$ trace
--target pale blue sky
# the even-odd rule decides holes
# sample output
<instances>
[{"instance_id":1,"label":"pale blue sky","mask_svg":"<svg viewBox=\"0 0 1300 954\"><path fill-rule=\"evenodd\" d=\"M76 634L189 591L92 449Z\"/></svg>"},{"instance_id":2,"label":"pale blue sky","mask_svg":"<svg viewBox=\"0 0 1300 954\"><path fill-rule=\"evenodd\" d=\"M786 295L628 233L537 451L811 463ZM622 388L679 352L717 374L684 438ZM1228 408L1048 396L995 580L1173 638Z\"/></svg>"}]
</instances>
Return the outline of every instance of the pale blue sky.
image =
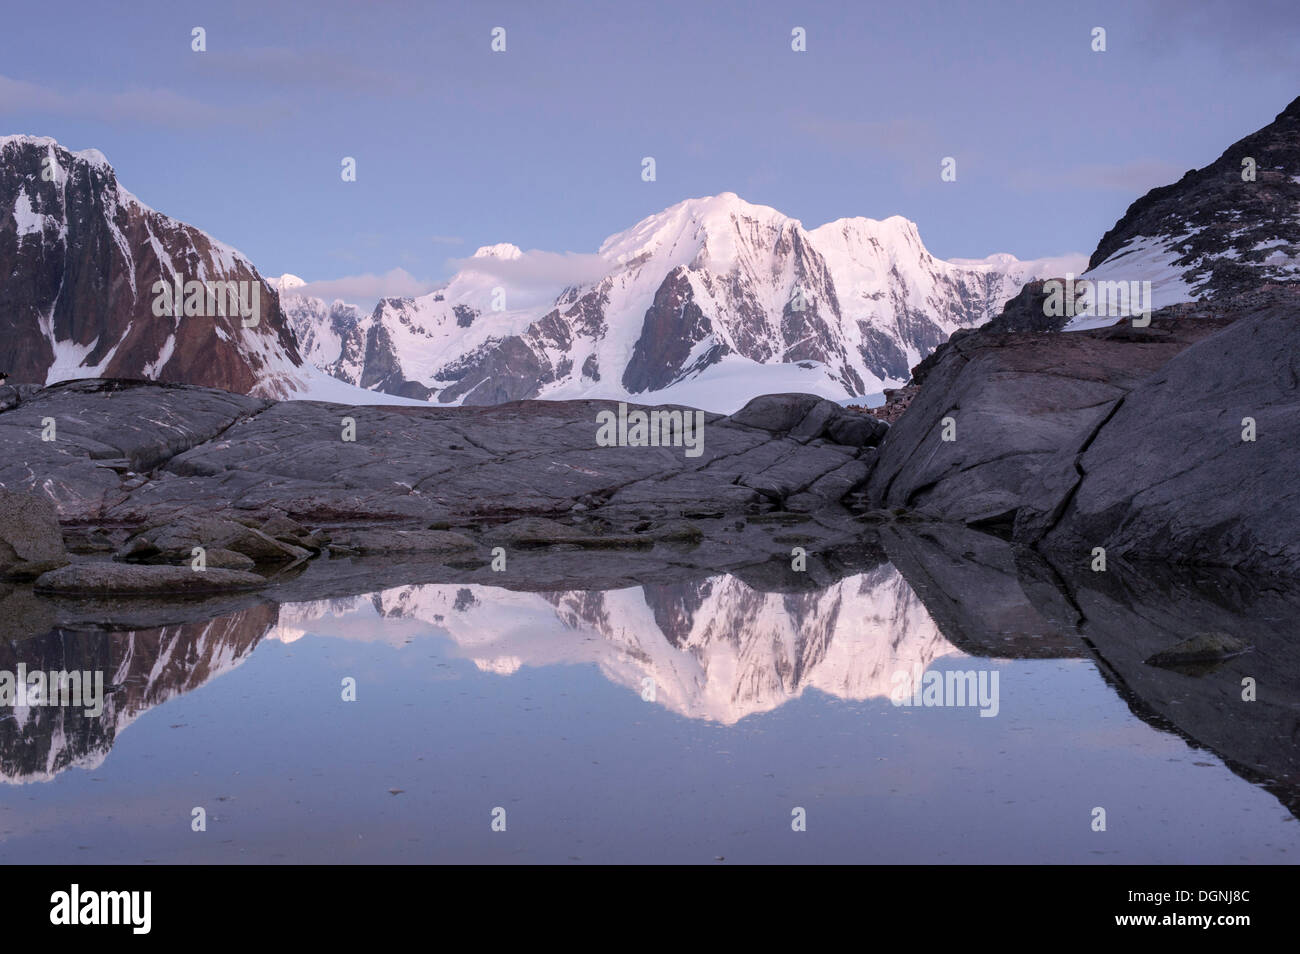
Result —
<instances>
[{"instance_id":1,"label":"pale blue sky","mask_svg":"<svg viewBox=\"0 0 1300 954\"><path fill-rule=\"evenodd\" d=\"M1178 3L745 2L289 3L139 2L121 6L80 0L60 7L10 4L0 42L0 133L50 134L72 149L99 147L139 198L240 248L269 276L288 270L314 281L403 269L422 282L446 277L450 260L497 241L556 251L593 252L604 237L686 197L732 191L815 225L843 216L908 216L936 256L972 258L1003 250L1024 257L1087 252L1136 196L1216 157L1229 143L1266 123L1300 92L1300 4L1292 2ZM943 156L958 158L958 182L939 181ZM343 156L357 157L358 182L340 181ZM1092 27L1107 28L1107 53L1090 51ZM657 182L641 181L641 157L657 158ZM193 26L207 29L207 53L190 51ZM807 29L807 53L789 48L794 26ZM494 26L507 29L507 52L489 49Z\"/></svg>"}]
</instances>

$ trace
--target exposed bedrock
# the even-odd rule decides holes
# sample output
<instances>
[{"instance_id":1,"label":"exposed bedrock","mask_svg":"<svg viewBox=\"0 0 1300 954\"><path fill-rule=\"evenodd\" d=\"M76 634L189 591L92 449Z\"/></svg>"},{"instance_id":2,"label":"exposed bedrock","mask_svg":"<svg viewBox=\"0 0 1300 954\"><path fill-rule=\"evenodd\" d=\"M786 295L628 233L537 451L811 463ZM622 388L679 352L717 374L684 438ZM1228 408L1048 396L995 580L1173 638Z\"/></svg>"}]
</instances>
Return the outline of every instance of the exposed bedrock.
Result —
<instances>
[{"instance_id":1,"label":"exposed bedrock","mask_svg":"<svg viewBox=\"0 0 1300 954\"><path fill-rule=\"evenodd\" d=\"M1276 286L1226 303L1173 306L1154 315L1149 329L1121 325L1096 331L1049 333L970 332L946 346L926 372L919 394L883 441L864 496L869 506L915 510L932 517L986 527L1086 568L1100 546L1109 560L1237 567L1270 573L1300 574L1300 317L1300 288Z\"/></svg>"},{"instance_id":2,"label":"exposed bedrock","mask_svg":"<svg viewBox=\"0 0 1300 954\"><path fill-rule=\"evenodd\" d=\"M205 388L126 381L74 381L28 393L0 415L0 485L53 526L55 509L73 553L144 565L188 565L202 547L209 567L234 570L283 568L320 553L451 553L485 544L554 545L609 550L698 544L704 533L693 521L738 534L748 517L839 513L844 529L809 520L809 544L849 528L841 498L866 481L884 423L811 395L772 395L756 399L731 418L678 407L642 408L601 401L533 402L458 408L351 407L314 402L272 402ZM32 551L24 560L57 559L58 554ZM602 421L620 420L617 433L602 433ZM38 560L29 575L51 568Z\"/></svg>"}]
</instances>

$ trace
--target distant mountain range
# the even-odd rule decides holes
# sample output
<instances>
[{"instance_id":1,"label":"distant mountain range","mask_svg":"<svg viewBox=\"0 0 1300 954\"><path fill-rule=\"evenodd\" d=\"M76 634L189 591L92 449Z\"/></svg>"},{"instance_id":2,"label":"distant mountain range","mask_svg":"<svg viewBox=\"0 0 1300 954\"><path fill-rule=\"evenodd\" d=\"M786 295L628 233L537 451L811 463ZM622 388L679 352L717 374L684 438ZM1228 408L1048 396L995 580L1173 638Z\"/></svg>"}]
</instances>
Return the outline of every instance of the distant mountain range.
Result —
<instances>
[{"instance_id":1,"label":"distant mountain range","mask_svg":"<svg viewBox=\"0 0 1300 954\"><path fill-rule=\"evenodd\" d=\"M595 255L583 256L583 280L546 291L527 277L531 253L505 243L481 248L446 285L422 297L384 299L371 311L310 296L296 275L266 281L247 258L203 232L150 209L118 184L113 169L96 149L72 153L48 137L0 137L0 288L0 365L15 383L45 384L76 377L116 376L200 384L278 398L302 397L353 403L423 402L484 405L520 399L593 397L683 403L728 413L760 393L804 390L840 400L906 382L913 367L956 331L993 320L1025 284L1074 272L1096 279L1153 282L1153 307L1240 291L1262 281L1300 278L1300 178L1286 173L1300 162L1300 98L1266 127L1231 146L1217 161L1139 199L1102 239L1086 266L1081 257L1020 261L1009 255L941 261L925 250L914 223L900 217L842 219L811 229L769 207L748 203L731 193L681 202L607 239ZM255 325L237 315L156 314L159 282L180 289L185 282L255 284L261 310Z\"/></svg>"},{"instance_id":2,"label":"distant mountain range","mask_svg":"<svg viewBox=\"0 0 1300 954\"><path fill-rule=\"evenodd\" d=\"M490 404L529 398L597 397L696 404L715 410L733 410L760 392L803 390L838 398L873 393L909 378L909 369L956 329L985 323L1028 281L1085 265L1081 257L1022 262L1007 254L976 260L939 260L927 252L913 223L901 217L841 219L811 230L776 210L728 193L679 203L604 241L590 266L597 276L558 290L540 303L514 306L519 293L510 280L528 254L509 244L482 247L445 286L418 298L384 299L369 315L341 300L331 303L296 292L303 280L289 274L276 280L287 315L309 363L360 387L445 403Z\"/></svg>"}]
</instances>

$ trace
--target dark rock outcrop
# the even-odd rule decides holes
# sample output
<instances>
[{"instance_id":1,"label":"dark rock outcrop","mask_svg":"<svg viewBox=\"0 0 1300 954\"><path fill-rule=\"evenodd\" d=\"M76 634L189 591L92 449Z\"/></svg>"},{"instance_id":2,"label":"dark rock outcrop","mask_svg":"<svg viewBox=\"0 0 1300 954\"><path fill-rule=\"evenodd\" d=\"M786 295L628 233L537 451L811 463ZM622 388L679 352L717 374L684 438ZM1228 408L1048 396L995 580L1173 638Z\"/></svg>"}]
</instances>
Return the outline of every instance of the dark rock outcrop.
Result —
<instances>
[{"instance_id":1,"label":"dark rock outcrop","mask_svg":"<svg viewBox=\"0 0 1300 954\"><path fill-rule=\"evenodd\" d=\"M1300 391L1300 285L1279 289L1273 300L1257 304L1226 328L1193 344L1128 393L1078 453L1061 453L1047 463L1016 527L1017 537L1068 553L1097 546L1131 560L1225 566L1284 573L1300 573Z\"/></svg>"},{"instance_id":2,"label":"dark rock outcrop","mask_svg":"<svg viewBox=\"0 0 1300 954\"><path fill-rule=\"evenodd\" d=\"M1117 262L1140 244L1156 247L1166 252L1186 283L1202 297L1232 295L1253 289L1263 281L1295 281L1291 264L1300 254L1300 100L1296 98L1269 125L1231 145L1213 164L1186 173L1178 182L1151 190L1132 204L1120 220L1101 239L1090 260L1090 270L1108 261ZM1253 162L1254 178L1243 179L1245 159Z\"/></svg>"},{"instance_id":3,"label":"dark rock outcrop","mask_svg":"<svg viewBox=\"0 0 1300 954\"><path fill-rule=\"evenodd\" d=\"M1086 566L1094 547L1104 547L1111 558L1237 567L1300 574L1300 510L1293 484L1300 465L1299 417L1300 287L1280 286L1211 306L1183 305L1157 312L1149 329L1119 328L1087 332L966 335L946 349L905 415L886 437L865 493L870 506L911 508L935 517L991 527ZM1242 440L1244 419L1250 417L1260 435L1254 442Z\"/></svg>"},{"instance_id":4,"label":"dark rock outcrop","mask_svg":"<svg viewBox=\"0 0 1300 954\"><path fill-rule=\"evenodd\" d=\"M1016 296L1008 301L999 315L978 329L998 333L1060 331L1068 322L1075 309L1062 307L1060 316L1048 315L1047 302L1050 296L1045 280L1027 283ZM1081 285L1075 291L1076 303L1081 295ZM1064 291L1064 279L1051 279L1060 282Z\"/></svg>"}]
</instances>

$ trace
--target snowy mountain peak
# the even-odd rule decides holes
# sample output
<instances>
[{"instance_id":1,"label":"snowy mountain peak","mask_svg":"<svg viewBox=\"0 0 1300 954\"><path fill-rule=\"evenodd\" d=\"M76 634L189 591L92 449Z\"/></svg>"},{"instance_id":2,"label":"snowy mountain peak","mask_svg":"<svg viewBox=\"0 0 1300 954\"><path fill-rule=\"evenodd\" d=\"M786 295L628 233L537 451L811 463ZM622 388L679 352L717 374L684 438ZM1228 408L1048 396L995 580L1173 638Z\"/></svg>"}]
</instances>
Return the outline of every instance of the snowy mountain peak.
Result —
<instances>
[{"instance_id":1,"label":"snowy mountain peak","mask_svg":"<svg viewBox=\"0 0 1300 954\"><path fill-rule=\"evenodd\" d=\"M311 363L358 386L445 403L489 404L532 398L600 398L674 401L729 413L757 394L801 390L840 399L872 393L907 380L911 368L957 328L983 324L1028 281L1057 274L1011 256L960 264L935 260L922 244L916 224L903 217L841 219L808 232L797 218L727 193L684 200L606 239L595 256L579 256L582 273L541 297L525 282L562 264L572 275L573 259L500 244L480 249L444 287L418 298L382 300L368 318L347 314L321 301L288 295L283 301ZM507 271L489 267L488 259L524 259L531 266Z\"/></svg>"},{"instance_id":2,"label":"snowy mountain peak","mask_svg":"<svg viewBox=\"0 0 1300 954\"><path fill-rule=\"evenodd\" d=\"M818 227L810 232L814 241L841 244L847 247L875 247L901 250L924 250L916 224L903 216L895 215L882 220L860 217L842 218Z\"/></svg>"},{"instance_id":3,"label":"snowy mountain peak","mask_svg":"<svg viewBox=\"0 0 1300 954\"><path fill-rule=\"evenodd\" d=\"M707 246L712 245L716 252L732 253L734 240L739 236L762 234L760 241L788 226L799 228L801 224L772 208L747 202L731 191L717 195L684 200L658 213L648 216L629 229L611 236L600 246L599 254L618 264L630 264L650 258L665 256L675 265L689 263Z\"/></svg>"}]
</instances>

